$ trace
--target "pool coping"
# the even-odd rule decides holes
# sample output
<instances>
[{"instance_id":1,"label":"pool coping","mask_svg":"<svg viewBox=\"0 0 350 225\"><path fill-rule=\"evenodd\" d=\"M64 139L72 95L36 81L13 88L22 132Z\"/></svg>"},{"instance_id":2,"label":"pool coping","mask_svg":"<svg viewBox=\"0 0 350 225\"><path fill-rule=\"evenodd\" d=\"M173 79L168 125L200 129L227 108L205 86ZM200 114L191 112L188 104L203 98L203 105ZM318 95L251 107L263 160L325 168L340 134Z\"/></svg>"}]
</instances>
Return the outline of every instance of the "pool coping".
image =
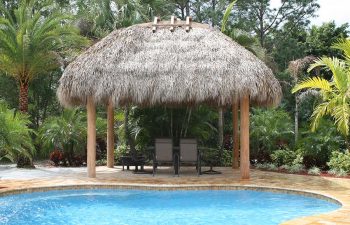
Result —
<instances>
[{"instance_id":1,"label":"pool coping","mask_svg":"<svg viewBox=\"0 0 350 225\"><path fill-rule=\"evenodd\" d=\"M316 193L318 192L300 190L296 189L282 188L271 187L267 186L245 185L202 185L198 184L194 185L167 185L133 184L96 183L92 184L77 184L44 186L25 188L19 188L15 189L7 190L0 192L0 197L19 194L27 193L42 192L58 190L69 190L92 189L90 190L99 189L114 189L118 190L122 189L151 190L161 191L192 190L242 190L259 191L277 193L292 194L299 195L307 197L311 197L323 200L336 204L340 206L340 208L334 211L341 210L344 205L342 201L338 199L333 196L322 193Z\"/></svg>"},{"instance_id":2,"label":"pool coping","mask_svg":"<svg viewBox=\"0 0 350 225\"><path fill-rule=\"evenodd\" d=\"M279 188L266 186L248 185L202 185L198 184L194 185L172 185L166 184L162 185L138 184L132 184L124 183L126 184L104 183L95 183L91 184L80 184L58 185L51 185L34 187L24 188L19 188L2 191L0 191L0 197L11 196L11 195L31 193L51 191L60 190L78 190L87 189L91 190L102 189L108 189L121 190L121 189L140 190L172 191L181 190L185 191L188 190L241 190L260 191L274 193L292 194L315 198L339 205L341 208L327 212L301 217L294 218L294 219L282 222L281 224L289 224L290 222L294 224L294 221L299 221L305 218L322 215L326 215L330 213L338 212L344 208L344 203L340 200L332 196L327 194L310 191L298 190L299 189Z\"/></svg>"}]
</instances>

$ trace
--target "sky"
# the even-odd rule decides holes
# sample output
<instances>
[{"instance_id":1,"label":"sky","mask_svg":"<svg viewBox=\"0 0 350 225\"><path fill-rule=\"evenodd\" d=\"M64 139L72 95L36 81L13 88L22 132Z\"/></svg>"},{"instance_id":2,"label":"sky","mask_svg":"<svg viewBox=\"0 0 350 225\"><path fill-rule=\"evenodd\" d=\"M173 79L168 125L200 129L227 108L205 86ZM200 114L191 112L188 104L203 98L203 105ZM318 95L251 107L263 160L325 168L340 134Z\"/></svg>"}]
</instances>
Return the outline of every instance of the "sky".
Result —
<instances>
[{"instance_id":1,"label":"sky","mask_svg":"<svg viewBox=\"0 0 350 225\"><path fill-rule=\"evenodd\" d=\"M337 25L341 25L347 22L350 24L350 0L318 0L319 5L320 3L320 9L316 13L320 16L319 17L311 19L311 24L314 25L320 25L325 22L329 22L333 20L335 21ZM275 7L281 4L281 0L271 0L271 4L274 8Z\"/></svg>"}]
</instances>

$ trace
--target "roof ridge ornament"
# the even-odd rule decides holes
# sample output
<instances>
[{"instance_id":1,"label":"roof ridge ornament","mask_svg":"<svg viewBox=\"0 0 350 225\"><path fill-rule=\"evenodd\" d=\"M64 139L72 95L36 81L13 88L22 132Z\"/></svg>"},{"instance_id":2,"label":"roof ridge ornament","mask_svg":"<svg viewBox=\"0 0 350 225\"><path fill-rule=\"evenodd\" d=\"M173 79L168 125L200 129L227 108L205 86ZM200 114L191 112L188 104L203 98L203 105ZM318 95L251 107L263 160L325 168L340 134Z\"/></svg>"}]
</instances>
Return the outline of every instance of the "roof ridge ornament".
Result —
<instances>
[{"instance_id":1,"label":"roof ridge ornament","mask_svg":"<svg viewBox=\"0 0 350 225\"><path fill-rule=\"evenodd\" d=\"M186 32L189 32L191 28L192 22L192 17L188 16L186 18Z\"/></svg>"},{"instance_id":2,"label":"roof ridge ornament","mask_svg":"<svg viewBox=\"0 0 350 225\"><path fill-rule=\"evenodd\" d=\"M170 21L171 25L175 25L175 24L177 20L176 16L171 16L171 23ZM171 26L170 29L171 32L175 31L174 30L174 26Z\"/></svg>"},{"instance_id":3,"label":"roof ridge ornament","mask_svg":"<svg viewBox=\"0 0 350 225\"><path fill-rule=\"evenodd\" d=\"M172 32L174 32L175 28L178 27L185 27L186 32L189 32L192 28L192 17L188 16L186 17L186 21L183 21L178 18L175 16L171 16L170 22L168 21L162 21L161 23L160 17L155 17L152 26L152 32L155 33L158 27L171 27L168 29Z\"/></svg>"},{"instance_id":4,"label":"roof ridge ornament","mask_svg":"<svg viewBox=\"0 0 350 225\"><path fill-rule=\"evenodd\" d=\"M152 33L155 33L157 28L158 22L160 22L160 17L155 17L154 19L152 31L154 32Z\"/></svg>"}]
</instances>

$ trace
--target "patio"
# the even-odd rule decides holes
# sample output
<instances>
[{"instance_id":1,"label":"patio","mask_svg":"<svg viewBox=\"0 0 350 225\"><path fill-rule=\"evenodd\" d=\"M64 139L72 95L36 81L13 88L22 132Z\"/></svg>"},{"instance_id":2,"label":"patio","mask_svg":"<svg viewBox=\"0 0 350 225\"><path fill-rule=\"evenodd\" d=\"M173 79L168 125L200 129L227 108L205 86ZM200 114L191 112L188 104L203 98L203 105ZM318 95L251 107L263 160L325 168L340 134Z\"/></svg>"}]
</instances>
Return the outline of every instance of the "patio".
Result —
<instances>
[{"instance_id":1,"label":"patio","mask_svg":"<svg viewBox=\"0 0 350 225\"><path fill-rule=\"evenodd\" d=\"M101 187L114 188L143 188L148 189L152 188L161 189L235 189L261 189L257 187L294 190L301 194L306 194L301 192L310 192L334 198L344 205L341 209L330 213L294 220L283 224L350 224L350 180L348 179L319 177L315 176L308 176L285 174L255 170L251 170L251 179L244 181L240 180L240 172L238 169L224 168L216 168L223 173L219 175L203 175L198 178L192 167L184 168L183 167L179 177L173 176L170 168L162 167L154 178L149 174L133 174L132 171L123 171L120 166L109 168L102 166L96 167L97 178L86 178L87 171L85 167L75 168L54 168L39 166L33 170L18 169L13 166L8 165L0 167L0 193L11 191L17 192L30 191L31 188L39 188L39 190L48 190L48 187L59 187L59 189L84 187L89 188L95 185ZM145 169L151 171L151 166ZM284 192L289 192L286 190L281 190Z\"/></svg>"}]
</instances>

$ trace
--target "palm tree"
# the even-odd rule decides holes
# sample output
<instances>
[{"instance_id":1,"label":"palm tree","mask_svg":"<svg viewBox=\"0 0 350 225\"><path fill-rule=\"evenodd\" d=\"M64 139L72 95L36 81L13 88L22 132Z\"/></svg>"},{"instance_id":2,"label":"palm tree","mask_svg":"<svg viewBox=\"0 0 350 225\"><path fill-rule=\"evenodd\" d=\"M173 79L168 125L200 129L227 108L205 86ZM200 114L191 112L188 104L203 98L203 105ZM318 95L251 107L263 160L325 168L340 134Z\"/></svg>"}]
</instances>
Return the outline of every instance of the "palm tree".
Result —
<instances>
[{"instance_id":1,"label":"palm tree","mask_svg":"<svg viewBox=\"0 0 350 225\"><path fill-rule=\"evenodd\" d=\"M343 135L347 136L349 135L350 99L350 47L350 40L343 40L334 45L335 48L343 51L345 59L332 58L326 57L319 58L315 63L310 66L309 71L319 67L323 68L332 72L332 79L329 81L321 77L314 77L308 78L295 86L291 92L295 93L303 89L319 90L318 91L322 98L322 102L315 108L311 118L312 118L311 129L316 130L322 117L327 115L331 116L335 121L337 128Z\"/></svg>"},{"instance_id":2,"label":"palm tree","mask_svg":"<svg viewBox=\"0 0 350 225\"><path fill-rule=\"evenodd\" d=\"M299 79L303 74L303 72L317 59L313 56L306 56L306 57L294 60L289 63L288 71L289 71L293 79L293 84L289 86L295 85L298 83ZM307 96L312 95L316 95L317 93L318 92L314 93L316 91L312 90L297 94L295 96L295 102L294 123L294 131L295 139L294 137L295 145L298 141L299 131L299 105Z\"/></svg>"},{"instance_id":3,"label":"palm tree","mask_svg":"<svg viewBox=\"0 0 350 225\"><path fill-rule=\"evenodd\" d=\"M34 147L32 143L31 135L33 132L28 126L30 123L27 115L24 115L20 113L15 113L15 111L8 109L8 106L4 102L0 101L0 160L6 158L13 162L17 160L20 156L24 156L31 161L33 156L34 151ZM29 163L32 165L32 162Z\"/></svg>"},{"instance_id":4,"label":"palm tree","mask_svg":"<svg viewBox=\"0 0 350 225\"><path fill-rule=\"evenodd\" d=\"M59 67L60 65L60 57L58 53L63 53L65 47L72 48L86 42L78 35L78 31L68 23L72 17L63 14L56 10L54 4L49 0L40 1L38 0L21 0L17 9L11 12L2 4L0 4L0 71L16 79L19 84L20 89L19 100L19 110L23 112L28 112L28 88L31 81L38 76Z\"/></svg>"}]
</instances>

